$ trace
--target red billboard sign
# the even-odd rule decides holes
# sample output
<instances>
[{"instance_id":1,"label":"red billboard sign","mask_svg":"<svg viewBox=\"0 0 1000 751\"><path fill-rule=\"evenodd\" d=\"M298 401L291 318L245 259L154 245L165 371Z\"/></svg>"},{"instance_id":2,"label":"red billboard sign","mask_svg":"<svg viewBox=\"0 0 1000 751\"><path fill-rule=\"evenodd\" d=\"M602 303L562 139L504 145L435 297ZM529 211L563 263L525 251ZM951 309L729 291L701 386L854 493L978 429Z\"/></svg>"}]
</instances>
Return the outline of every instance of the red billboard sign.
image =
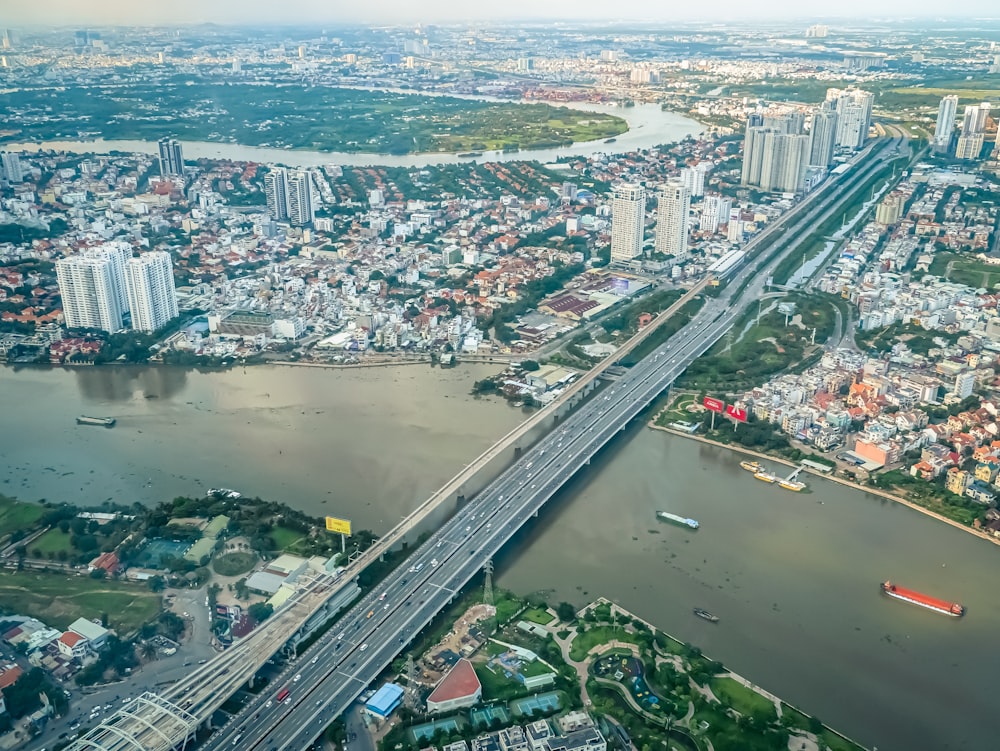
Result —
<instances>
[{"instance_id":1,"label":"red billboard sign","mask_svg":"<svg viewBox=\"0 0 1000 751\"><path fill-rule=\"evenodd\" d=\"M724 409L724 404L721 400L711 397L706 396L703 400L703 405L708 411L721 413Z\"/></svg>"},{"instance_id":2,"label":"red billboard sign","mask_svg":"<svg viewBox=\"0 0 1000 751\"><path fill-rule=\"evenodd\" d=\"M747 410L734 404L728 404L726 408L725 412L728 417L741 422L747 422Z\"/></svg>"}]
</instances>

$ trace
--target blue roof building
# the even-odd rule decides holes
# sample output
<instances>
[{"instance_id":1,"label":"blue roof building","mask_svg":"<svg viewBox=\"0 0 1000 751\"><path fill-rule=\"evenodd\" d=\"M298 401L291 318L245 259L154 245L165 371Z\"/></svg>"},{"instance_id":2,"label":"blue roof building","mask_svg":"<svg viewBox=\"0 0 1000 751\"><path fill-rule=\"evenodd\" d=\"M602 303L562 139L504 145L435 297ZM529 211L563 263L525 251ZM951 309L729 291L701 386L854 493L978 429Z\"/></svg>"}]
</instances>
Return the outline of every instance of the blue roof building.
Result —
<instances>
[{"instance_id":1,"label":"blue roof building","mask_svg":"<svg viewBox=\"0 0 1000 751\"><path fill-rule=\"evenodd\" d=\"M366 710L377 716L384 718L388 717L401 703L404 695L404 689L399 685L392 683L387 683L378 690L365 705Z\"/></svg>"}]
</instances>

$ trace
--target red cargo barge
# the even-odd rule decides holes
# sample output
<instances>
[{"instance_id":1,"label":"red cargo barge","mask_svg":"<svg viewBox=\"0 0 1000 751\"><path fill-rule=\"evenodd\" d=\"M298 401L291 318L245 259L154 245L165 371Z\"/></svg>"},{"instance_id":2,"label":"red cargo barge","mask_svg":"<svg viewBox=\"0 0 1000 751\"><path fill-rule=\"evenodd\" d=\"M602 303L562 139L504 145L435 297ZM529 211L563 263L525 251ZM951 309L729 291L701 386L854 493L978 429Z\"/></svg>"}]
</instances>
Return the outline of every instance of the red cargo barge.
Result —
<instances>
[{"instance_id":1,"label":"red cargo barge","mask_svg":"<svg viewBox=\"0 0 1000 751\"><path fill-rule=\"evenodd\" d=\"M959 617L965 614L965 607L961 604L949 602L925 595L896 585L886 580L881 586L882 591L891 597L947 615L954 617Z\"/></svg>"}]
</instances>

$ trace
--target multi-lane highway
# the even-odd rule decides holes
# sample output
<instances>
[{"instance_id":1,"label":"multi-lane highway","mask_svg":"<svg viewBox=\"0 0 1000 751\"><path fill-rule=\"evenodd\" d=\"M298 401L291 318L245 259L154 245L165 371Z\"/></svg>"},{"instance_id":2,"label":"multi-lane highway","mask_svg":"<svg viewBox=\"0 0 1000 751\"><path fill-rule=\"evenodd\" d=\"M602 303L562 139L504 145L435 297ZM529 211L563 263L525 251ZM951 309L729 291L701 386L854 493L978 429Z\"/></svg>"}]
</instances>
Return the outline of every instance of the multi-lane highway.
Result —
<instances>
[{"instance_id":1,"label":"multi-lane highway","mask_svg":"<svg viewBox=\"0 0 1000 751\"><path fill-rule=\"evenodd\" d=\"M210 738L205 747L213 751L233 747L279 751L307 748L336 716L340 715L421 630L541 506L659 395L693 361L723 336L750 302L759 296L769 271L787 254L782 251L768 260L754 258L739 271L719 297L709 298L688 325L614 383L578 408L456 514L410 557L406 570L390 576L388 581L345 614L323 640L294 662L274 685ZM833 184L824 196L800 212L785 229L788 253L807 230L838 209L847 189L867 180L896 152L899 142L879 146L872 159L839 187Z\"/></svg>"},{"instance_id":2,"label":"multi-lane highway","mask_svg":"<svg viewBox=\"0 0 1000 751\"><path fill-rule=\"evenodd\" d=\"M757 299L771 270L808 235L809 229L841 209L853 190L874 175L905 141L874 144L864 162L846 175L839 175L746 246L750 256L717 297L706 297L701 309L684 328L614 382L569 413L555 428L462 508L409 557L404 570L392 574L384 585L351 608L316 645L290 663L282 675L204 743L207 749L267 749L271 751L308 748L330 722L356 698L529 518L661 393L693 361L726 333L749 303ZM190 718L202 718L250 677L260 663L257 659L228 659L222 654L163 696ZM230 650L232 655L273 654L339 585L320 575L310 588L273 616L270 623ZM179 722L177 731L152 726L141 713L131 720L126 717L75 742L69 749L118 748L169 748L169 735L191 725ZM137 732L150 739L133 742ZM770 243L763 252L753 255L764 243Z\"/></svg>"}]
</instances>

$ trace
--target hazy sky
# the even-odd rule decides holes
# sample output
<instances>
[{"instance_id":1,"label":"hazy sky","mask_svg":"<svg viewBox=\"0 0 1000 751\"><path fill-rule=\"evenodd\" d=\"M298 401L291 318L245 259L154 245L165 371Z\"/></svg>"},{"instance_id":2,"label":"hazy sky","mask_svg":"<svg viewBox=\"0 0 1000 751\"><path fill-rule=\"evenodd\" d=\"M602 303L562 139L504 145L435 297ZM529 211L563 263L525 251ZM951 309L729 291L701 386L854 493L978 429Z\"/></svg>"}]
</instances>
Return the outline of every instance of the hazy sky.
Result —
<instances>
[{"instance_id":1,"label":"hazy sky","mask_svg":"<svg viewBox=\"0 0 1000 751\"><path fill-rule=\"evenodd\" d=\"M421 21L426 23L485 19L562 19L567 21L615 18L649 20L662 23L678 20L722 21L752 16L760 18L802 17L823 8L842 17L938 16L944 6L948 15L1000 17L1000 4L995 0L970 0L945 6L935 0L843 0L821 6L786 0L714 0L706 5L669 0L429 0L368 0L362 3L333 0L5 0L0 3L0 25L35 24L125 24L250 23L262 22L285 24L353 22L390 23Z\"/></svg>"}]
</instances>

